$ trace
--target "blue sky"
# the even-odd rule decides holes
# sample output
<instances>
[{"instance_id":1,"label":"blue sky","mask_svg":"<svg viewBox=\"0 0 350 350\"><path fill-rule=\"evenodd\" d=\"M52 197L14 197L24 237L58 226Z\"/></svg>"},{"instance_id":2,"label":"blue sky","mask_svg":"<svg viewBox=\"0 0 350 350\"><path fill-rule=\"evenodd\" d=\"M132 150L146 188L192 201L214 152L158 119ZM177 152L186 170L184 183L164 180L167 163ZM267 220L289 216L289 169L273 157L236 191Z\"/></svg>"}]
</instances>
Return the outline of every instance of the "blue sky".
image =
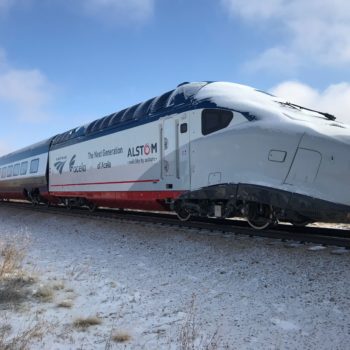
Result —
<instances>
[{"instance_id":1,"label":"blue sky","mask_svg":"<svg viewBox=\"0 0 350 350\"><path fill-rule=\"evenodd\" d=\"M0 154L14 150L162 93L185 81L216 80L232 81L271 91L292 101L334 113L342 120L347 121L350 108L350 2L346 0L168 0L78 0L67 2L56 0L0 0Z\"/></svg>"}]
</instances>

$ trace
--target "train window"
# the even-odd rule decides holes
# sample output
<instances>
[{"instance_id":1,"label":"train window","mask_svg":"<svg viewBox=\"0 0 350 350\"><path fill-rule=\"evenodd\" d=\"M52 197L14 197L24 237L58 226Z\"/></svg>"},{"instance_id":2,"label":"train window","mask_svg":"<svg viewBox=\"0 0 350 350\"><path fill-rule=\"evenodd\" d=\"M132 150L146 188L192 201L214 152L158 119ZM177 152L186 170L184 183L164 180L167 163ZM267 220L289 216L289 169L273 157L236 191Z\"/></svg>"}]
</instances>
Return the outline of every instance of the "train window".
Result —
<instances>
[{"instance_id":1,"label":"train window","mask_svg":"<svg viewBox=\"0 0 350 350\"><path fill-rule=\"evenodd\" d=\"M20 168L20 164L18 163L14 165L13 172L13 176L18 176L19 174Z\"/></svg>"},{"instance_id":2,"label":"train window","mask_svg":"<svg viewBox=\"0 0 350 350\"><path fill-rule=\"evenodd\" d=\"M13 166L11 165L12 166L8 166L7 169L7 177L11 177L13 172Z\"/></svg>"},{"instance_id":3,"label":"train window","mask_svg":"<svg viewBox=\"0 0 350 350\"><path fill-rule=\"evenodd\" d=\"M67 131L69 132L65 132L63 137L61 141L64 142L70 139L70 138L72 131Z\"/></svg>"},{"instance_id":4,"label":"train window","mask_svg":"<svg viewBox=\"0 0 350 350\"><path fill-rule=\"evenodd\" d=\"M104 118L103 122L101 126L101 129L103 129L107 128L110 124L110 122L113 117L116 113L114 113Z\"/></svg>"},{"instance_id":5,"label":"train window","mask_svg":"<svg viewBox=\"0 0 350 350\"><path fill-rule=\"evenodd\" d=\"M27 172L28 166L28 162L26 161L24 162L22 162L21 165L20 171L20 175L25 175Z\"/></svg>"},{"instance_id":6,"label":"train window","mask_svg":"<svg viewBox=\"0 0 350 350\"><path fill-rule=\"evenodd\" d=\"M216 131L223 129L229 125L233 118L233 112L225 110L213 109L205 109L202 113L202 133L203 135L207 135Z\"/></svg>"},{"instance_id":7,"label":"train window","mask_svg":"<svg viewBox=\"0 0 350 350\"><path fill-rule=\"evenodd\" d=\"M101 126L104 120L104 118L98 120L97 121L94 125L91 130L91 132L96 132L101 130Z\"/></svg>"},{"instance_id":8,"label":"train window","mask_svg":"<svg viewBox=\"0 0 350 350\"><path fill-rule=\"evenodd\" d=\"M56 136L52 142L52 144L58 144L60 140L61 136L60 134Z\"/></svg>"},{"instance_id":9,"label":"train window","mask_svg":"<svg viewBox=\"0 0 350 350\"><path fill-rule=\"evenodd\" d=\"M99 120L96 120L92 122L88 125L86 133L89 134L94 131L93 130L93 129L95 125L98 121Z\"/></svg>"},{"instance_id":10,"label":"train window","mask_svg":"<svg viewBox=\"0 0 350 350\"><path fill-rule=\"evenodd\" d=\"M85 127L83 126L79 127L77 127L74 131L74 136L72 137L76 138L82 136L84 136L85 132Z\"/></svg>"},{"instance_id":11,"label":"train window","mask_svg":"<svg viewBox=\"0 0 350 350\"><path fill-rule=\"evenodd\" d=\"M180 126L180 132L182 133L186 133L188 129L187 123L182 123Z\"/></svg>"},{"instance_id":12,"label":"train window","mask_svg":"<svg viewBox=\"0 0 350 350\"><path fill-rule=\"evenodd\" d=\"M139 119L143 117L147 116L150 106L153 100L153 98L149 100L140 104L136 110L134 114L134 119Z\"/></svg>"},{"instance_id":13,"label":"train window","mask_svg":"<svg viewBox=\"0 0 350 350\"><path fill-rule=\"evenodd\" d=\"M123 116L122 121L128 121L133 119L134 113L138 107L139 105L140 104L136 105L135 105L131 107L127 110Z\"/></svg>"},{"instance_id":14,"label":"train window","mask_svg":"<svg viewBox=\"0 0 350 350\"><path fill-rule=\"evenodd\" d=\"M188 99L192 98L195 94L197 94L199 90L207 84L206 82L199 82L197 83L188 83L180 84L174 91L169 98L167 105L168 106L172 106L179 105L185 103Z\"/></svg>"},{"instance_id":15,"label":"train window","mask_svg":"<svg viewBox=\"0 0 350 350\"><path fill-rule=\"evenodd\" d=\"M154 99L150 107L150 113L152 114L156 113L167 106L167 102L169 98L169 97L173 92L174 90L167 92L159 97Z\"/></svg>"},{"instance_id":16,"label":"train window","mask_svg":"<svg viewBox=\"0 0 350 350\"><path fill-rule=\"evenodd\" d=\"M123 115L126 111L126 109L125 109L121 111L120 111L114 115L112 119L110 121L109 126L115 125L119 124L121 120Z\"/></svg>"},{"instance_id":17,"label":"train window","mask_svg":"<svg viewBox=\"0 0 350 350\"><path fill-rule=\"evenodd\" d=\"M38 159L33 159L30 164L30 173L37 173L38 171L39 163L39 159L37 158Z\"/></svg>"},{"instance_id":18,"label":"train window","mask_svg":"<svg viewBox=\"0 0 350 350\"><path fill-rule=\"evenodd\" d=\"M5 168L2 168L1 178L5 178L7 173L7 167L3 167Z\"/></svg>"}]
</instances>

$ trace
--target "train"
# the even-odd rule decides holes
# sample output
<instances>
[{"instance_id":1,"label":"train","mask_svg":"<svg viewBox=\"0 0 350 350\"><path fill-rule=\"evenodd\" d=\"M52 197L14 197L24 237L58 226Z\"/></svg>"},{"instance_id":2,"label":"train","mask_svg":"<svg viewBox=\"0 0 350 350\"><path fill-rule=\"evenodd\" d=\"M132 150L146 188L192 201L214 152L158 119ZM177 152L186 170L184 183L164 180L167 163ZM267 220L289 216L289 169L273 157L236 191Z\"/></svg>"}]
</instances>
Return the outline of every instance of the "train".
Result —
<instances>
[{"instance_id":1,"label":"train","mask_svg":"<svg viewBox=\"0 0 350 350\"><path fill-rule=\"evenodd\" d=\"M288 222L300 227L316 221L331 222L348 222L350 218L350 127L336 120L333 115L297 105L255 88L230 82L208 82L185 82L161 95L98 119L7 155L0 157L0 200L26 200L36 204L44 203L76 207L87 207L91 210L102 207L156 211L172 211L183 221L195 216L221 218L244 217L254 229L263 229L278 222Z\"/></svg>"}]
</instances>

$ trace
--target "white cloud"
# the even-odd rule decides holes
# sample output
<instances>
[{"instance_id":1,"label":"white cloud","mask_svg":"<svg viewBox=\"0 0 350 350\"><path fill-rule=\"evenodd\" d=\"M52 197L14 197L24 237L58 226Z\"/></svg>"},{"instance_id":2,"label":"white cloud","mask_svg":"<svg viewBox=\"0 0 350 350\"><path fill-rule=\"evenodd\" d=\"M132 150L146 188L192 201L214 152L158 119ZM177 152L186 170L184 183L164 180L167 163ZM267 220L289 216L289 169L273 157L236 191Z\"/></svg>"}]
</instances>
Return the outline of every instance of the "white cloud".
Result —
<instances>
[{"instance_id":1,"label":"white cloud","mask_svg":"<svg viewBox=\"0 0 350 350\"><path fill-rule=\"evenodd\" d=\"M350 83L340 83L331 85L324 90L320 91L300 82L290 81L286 81L272 88L270 92L279 97L284 98L293 103L294 103L317 110L334 114L337 118L337 120L350 124Z\"/></svg>"},{"instance_id":2,"label":"white cloud","mask_svg":"<svg viewBox=\"0 0 350 350\"><path fill-rule=\"evenodd\" d=\"M52 92L53 88L44 75L38 69L26 70L15 69L11 67L6 59L4 52L0 50L0 104L11 109L20 120L31 122L39 122L48 119L48 113L46 109L48 104L52 98Z\"/></svg>"},{"instance_id":3,"label":"white cloud","mask_svg":"<svg viewBox=\"0 0 350 350\"><path fill-rule=\"evenodd\" d=\"M85 12L92 16L96 16L105 20L112 20L121 22L125 23L126 21L139 22L143 22L150 18L153 14L154 10L154 0L80 0Z\"/></svg>"},{"instance_id":4,"label":"white cloud","mask_svg":"<svg viewBox=\"0 0 350 350\"><path fill-rule=\"evenodd\" d=\"M223 5L227 8L232 16L238 16L255 25L259 22L267 26L272 26L277 31L283 31L287 33L282 42L276 42L272 49L285 50L296 57L302 62L306 61L315 62L327 65L350 64L350 1L346 0L269 0L221 0ZM261 56L261 60L268 57L268 51Z\"/></svg>"},{"instance_id":5,"label":"white cloud","mask_svg":"<svg viewBox=\"0 0 350 350\"><path fill-rule=\"evenodd\" d=\"M261 71L268 70L273 71L277 73L294 73L300 65L299 61L296 55L292 52L287 51L282 48L275 47L267 50L258 57L257 58L246 63L244 66L246 68L250 71Z\"/></svg>"},{"instance_id":6,"label":"white cloud","mask_svg":"<svg viewBox=\"0 0 350 350\"><path fill-rule=\"evenodd\" d=\"M267 0L263 1L259 0L222 0L223 5L228 8L230 15L239 15L248 20L259 18L266 19L277 15L282 6L283 0Z\"/></svg>"}]
</instances>

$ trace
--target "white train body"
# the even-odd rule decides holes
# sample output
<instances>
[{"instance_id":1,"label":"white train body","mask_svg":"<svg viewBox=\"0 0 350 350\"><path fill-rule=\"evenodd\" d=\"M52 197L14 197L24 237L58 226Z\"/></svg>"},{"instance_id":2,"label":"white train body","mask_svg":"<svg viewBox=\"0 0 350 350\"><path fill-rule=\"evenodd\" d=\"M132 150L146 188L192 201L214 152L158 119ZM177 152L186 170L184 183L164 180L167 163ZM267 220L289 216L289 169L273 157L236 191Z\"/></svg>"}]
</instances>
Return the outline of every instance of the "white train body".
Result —
<instances>
[{"instance_id":1,"label":"white train body","mask_svg":"<svg viewBox=\"0 0 350 350\"><path fill-rule=\"evenodd\" d=\"M175 210L182 219L192 215L204 215L224 217L243 215L258 227L264 226L266 221L285 220L300 224L316 220L333 221L347 221L350 210L350 131L348 126L334 121L332 116L302 108L250 87L229 83L216 82L212 83L187 83L161 96L52 138L50 145L48 169L48 197L83 205L87 203L122 208Z\"/></svg>"}]
</instances>

